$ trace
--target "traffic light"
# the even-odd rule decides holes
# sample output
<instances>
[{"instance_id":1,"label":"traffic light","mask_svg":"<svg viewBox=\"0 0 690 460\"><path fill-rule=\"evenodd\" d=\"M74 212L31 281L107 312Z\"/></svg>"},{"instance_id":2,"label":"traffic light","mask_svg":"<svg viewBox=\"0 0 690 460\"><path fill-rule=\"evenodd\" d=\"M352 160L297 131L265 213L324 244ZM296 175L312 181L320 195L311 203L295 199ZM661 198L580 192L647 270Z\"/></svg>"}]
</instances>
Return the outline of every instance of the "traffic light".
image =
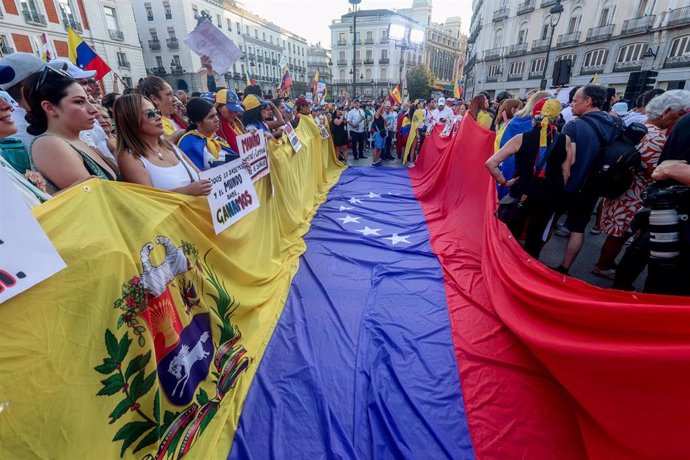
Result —
<instances>
[{"instance_id":1,"label":"traffic light","mask_svg":"<svg viewBox=\"0 0 690 460\"><path fill-rule=\"evenodd\" d=\"M640 81L639 85L640 87L641 93L643 93L652 89L653 89L656 82L656 78L659 72L649 70L651 71L646 71L640 72L640 78L639 76Z\"/></svg>"},{"instance_id":2,"label":"traffic light","mask_svg":"<svg viewBox=\"0 0 690 460\"><path fill-rule=\"evenodd\" d=\"M625 91L624 99L630 101L635 101L639 95L654 88L658 74L657 71L648 70L650 71L630 72L629 79Z\"/></svg>"}]
</instances>

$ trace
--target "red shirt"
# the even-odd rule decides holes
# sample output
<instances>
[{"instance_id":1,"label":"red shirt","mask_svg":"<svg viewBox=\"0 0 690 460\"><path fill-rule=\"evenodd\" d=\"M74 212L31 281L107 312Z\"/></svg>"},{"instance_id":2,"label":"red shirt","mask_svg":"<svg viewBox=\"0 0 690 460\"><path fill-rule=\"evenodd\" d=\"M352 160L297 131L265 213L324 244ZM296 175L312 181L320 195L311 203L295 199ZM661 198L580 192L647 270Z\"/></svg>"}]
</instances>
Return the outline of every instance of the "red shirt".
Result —
<instances>
[{"instance_id":1,"label":"red shirt","mask_svg":"<svg viewBox=\"0 0 690 460\"><path fill-rule=\"evenodd\" d=\"M226 140L231 147L235 152L239 152L237 141L237 136L240 135L245 134L244 130L240 122L236 119L231 126L226 120L221 118L220 123L220 128L216 134L220 137Z\"/></svg>"}]
</instances>

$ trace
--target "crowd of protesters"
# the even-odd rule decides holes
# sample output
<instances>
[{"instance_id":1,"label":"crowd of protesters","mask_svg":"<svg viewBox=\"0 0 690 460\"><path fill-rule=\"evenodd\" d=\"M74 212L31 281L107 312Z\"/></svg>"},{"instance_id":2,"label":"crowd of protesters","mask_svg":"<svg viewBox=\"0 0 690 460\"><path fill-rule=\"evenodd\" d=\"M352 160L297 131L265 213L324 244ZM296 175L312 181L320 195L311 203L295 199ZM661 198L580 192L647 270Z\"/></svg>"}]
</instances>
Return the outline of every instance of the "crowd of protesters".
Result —
<instances>
[{"instance_id":1,"label":"crowd of protesters","mask_svg":"<svg viewBox=\"0 0 690 460\"><path fill-rule=\"evenodd\" d=\"M638 277L648 268L643 290L656 293L690 295L687 276L690 271L690 226L687 219L690 197L685 186L690 185L690 146L686 127L690 122L690 91L655 89L642 94L630 103L618 100L615 89L591 84L570 89L568 104L563 104L548 92L538 91L521 100L503 91L493 100L484 92L471 101L469 113L479 125L496 131L495 153L485 164L497 183L499 200L496 216L507 224L514 236L524 242L525 251L539 259L543 247L554 234L567 238L561 264L552 269L567 275L586 242L586 229L606 235L598 261L590 268L593 274L612 280L614 289L632 290ZM645 196L665 196L662 206L659 200L645 200ZM623 186L621 190L611 192L609 185ZM627 158L633 163L623 168ZM606 163L613 157L618 163Z\"/></svg>"},{"instance_id":2,"label":"crowd of protesters","mask_svg":"<svg viewBox=\"0 0 690 460\"><path fill-rule=\"evenodd\" d=\"M372 152L371 167L399 158L407 167L414 167L424 141L438 124L451 129L467 116L484 129L496 131L494 154L485 164L497 183L499 200L497 215L536 259L553 234L568 238L561 263L553 269L567 275L585 243L586 230L607 235L597 262L592 268L593 274L611 279L615 288L630 290L647 266L646 291L687 294L690 284L681 282L682 273L689 274L688 245L690 230L684 206L688 196L677 186L690 185L690 144L686 127L690 122L690 91L652 89L632 101L619 101L614 89L591 84L569 90L569 104L562 104L547 91L533 91L523 100L503 91L494 98L483 92L466 101L449 98L433 98L397 104L389 98L371 102L352 99L314 105L305 97L267 99L258 85L248 85L241 94L209 83L207 92L174 91L166 81L156 76L143 77L135 88L103 94L91 71L82 69L62 58L46 63L27 53L13 53L0 60L0 163L32 206L91 178L120 180L201 197L210 193L211 183L200 178L199 172L239 158L237 137L248 132L262 132L268 141L282 138L287 124L297 127L302 117L311 117L330 137L341 161L365 159ZM671 251L657 240L651 226L642 217L644 195L652 188L682 203L672 206L681 229L670 236L678 242ZM621 196L604 193L592 179L601 172L603 153L627 141L638 154ZM205 58L201 62L212 73L212 63ZM660 256L661 262L647 257L653 252Z\"/></svg>"}]
</instances>

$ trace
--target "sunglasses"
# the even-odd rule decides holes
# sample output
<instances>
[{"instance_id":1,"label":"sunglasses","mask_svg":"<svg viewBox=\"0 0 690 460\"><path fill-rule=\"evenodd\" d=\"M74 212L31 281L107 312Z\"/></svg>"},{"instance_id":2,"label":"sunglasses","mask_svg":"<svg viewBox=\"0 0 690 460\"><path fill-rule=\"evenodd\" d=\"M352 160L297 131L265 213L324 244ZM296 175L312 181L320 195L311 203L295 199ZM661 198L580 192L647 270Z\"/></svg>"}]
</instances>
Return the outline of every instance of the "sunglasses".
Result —
<instances>
[{"instance_id":1,"label":"sunglasses","mask_svg":"<svg viewBox=\"0 0 690 460\"><path fill-rule=\"evenodd\" d=\"M68 73L63 70L57 69L51 68L53 67L45 66L41 72L38 79L36 81L35 88L33 89L37 90L45 83L49 75L53 74L52 75L56 77L65 78L72 78Z\"/></svg>"},{"instance_id":2,"label":"sunglasses","mask_svg":"<svg viewBox=\"0 0 690 460\"><path fill-rule=\"evenodd\" d=\"M144 112L144 116L149 120L157 119L155 118L157 117L162 117L162 112L159 110L148 110Z\"/></svg>"}]
</instances>

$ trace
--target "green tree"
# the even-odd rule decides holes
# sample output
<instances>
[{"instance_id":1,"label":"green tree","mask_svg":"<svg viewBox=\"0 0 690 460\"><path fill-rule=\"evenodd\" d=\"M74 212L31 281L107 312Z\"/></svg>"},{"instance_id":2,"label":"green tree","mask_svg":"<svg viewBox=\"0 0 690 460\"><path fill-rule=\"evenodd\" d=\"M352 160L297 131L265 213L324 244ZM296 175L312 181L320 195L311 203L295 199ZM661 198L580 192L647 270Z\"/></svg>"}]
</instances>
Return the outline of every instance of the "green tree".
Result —
<instances>
[{"instance_id":1,"label":"green tree","mask_svg":"<svg viewBox=\"0 0 690 460\"><path fill-rule=\"evenodd\" d=\"M435 78L428 68L420 65L413 68L407 73L407 87L410 101L420 98L424 98L425 99L430 97Z\"/></svg>"},{"instance_id":2,"label":"green tree","mask_svg":"<svg viewBox=\"0 0 690 460\"><path fill-rule=\"evenodd\" d=\"M298 81L294 81L291 89L293 97L297 98L300 94L304 94L312 90L312 87L307 84L308 83Z\"/></svg>"}]
</instances>

